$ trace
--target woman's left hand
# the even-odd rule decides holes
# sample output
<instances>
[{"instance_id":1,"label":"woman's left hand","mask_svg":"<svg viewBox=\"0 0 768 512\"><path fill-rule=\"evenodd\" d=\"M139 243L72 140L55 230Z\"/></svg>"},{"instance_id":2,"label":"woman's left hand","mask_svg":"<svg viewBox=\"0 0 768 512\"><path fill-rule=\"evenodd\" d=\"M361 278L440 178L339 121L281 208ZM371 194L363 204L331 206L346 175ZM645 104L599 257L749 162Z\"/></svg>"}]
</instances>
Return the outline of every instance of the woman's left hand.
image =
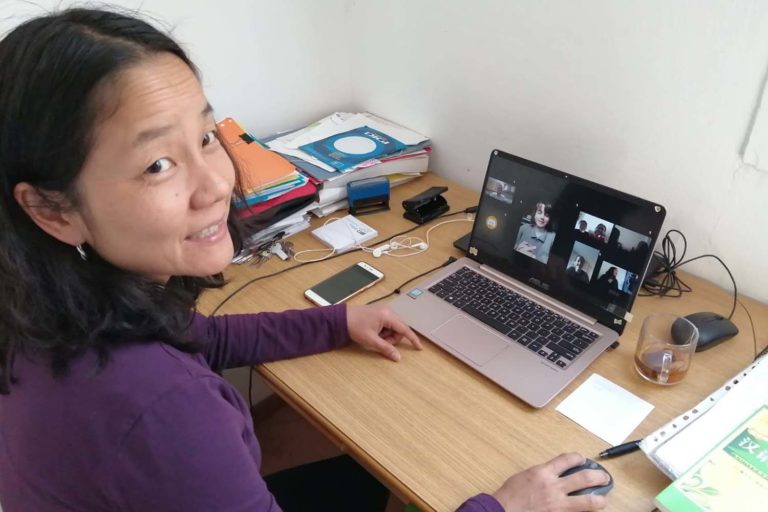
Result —
<instances>
[{"instance_id":1,"label":"woman's left hand","mask_svg":"<svg viewBox=\"0 0 768 512\"><path fill-rule=\"evenodd\" d=\"M399 352L395 346L404 338L408 340L413 347L419 350L423 348L420 340L413 330L406 325L386 306L363 305L365 306L347 305L347 322L348 332L351 340L368 350L375 351L394 361L399 361L401 357Z\"/></svg>"}]
</instances>

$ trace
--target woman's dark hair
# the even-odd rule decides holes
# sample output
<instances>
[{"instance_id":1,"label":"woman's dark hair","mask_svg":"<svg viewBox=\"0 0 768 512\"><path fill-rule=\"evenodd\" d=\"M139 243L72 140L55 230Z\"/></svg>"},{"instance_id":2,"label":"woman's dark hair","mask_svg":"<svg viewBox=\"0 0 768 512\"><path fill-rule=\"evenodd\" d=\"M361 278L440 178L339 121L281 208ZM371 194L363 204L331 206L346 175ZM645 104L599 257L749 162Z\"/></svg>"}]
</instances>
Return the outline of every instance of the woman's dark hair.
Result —
<instances>
[{"instance_id":1,"label":"woman's dark hair","mask_svg":"<svg viewBox=\"0 0 768 512\"><path fill-rule=\"evenodd\" d=\"M36 187L47 206L64 208L79 204L74 184L91 148L94 126L103 108L98 99L99 93L124 70L151 55L168 51L198 72L183 50L172 39L141 19L119 13L88 9L71 9L26 21L0 41L0 393L7 394L14 380L13 360L21 352L47 355L55 376L64 375L72 359L94 348L105 365L111 347L130 341L159 340L186 351L198 350L198 346L187 334L196 300L203 289L223 286L223 276L197 277L174 276L164 285L115 267L86 247L87 261L82 260L75 249L47 234L31 220L14 198L14 186L23 181ZM242 247L242 240L234 214L230 213L229 225L236 251ZM52 201L52 197L65 197L64 204Z\"/></svg>"}]
</instances>

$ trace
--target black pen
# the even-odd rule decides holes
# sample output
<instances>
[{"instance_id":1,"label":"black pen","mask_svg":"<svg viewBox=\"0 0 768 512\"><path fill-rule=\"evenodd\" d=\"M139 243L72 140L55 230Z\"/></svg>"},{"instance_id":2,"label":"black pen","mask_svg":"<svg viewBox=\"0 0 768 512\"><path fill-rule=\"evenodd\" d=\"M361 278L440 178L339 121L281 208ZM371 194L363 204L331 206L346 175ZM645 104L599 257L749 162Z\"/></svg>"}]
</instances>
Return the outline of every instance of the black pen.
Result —
<instances>
[{"instance_id":1,"label":"black pen","mask_svg":"<svg viewBox=\"0 0 768 512\"><path fill-rule=\"evenodd\" d=\"M640 443L642 439L631 441L626 443L609 448L599 453L599 458L608 458L615 457L636 451L640 448Z\"/></svg>"}]
</instances>

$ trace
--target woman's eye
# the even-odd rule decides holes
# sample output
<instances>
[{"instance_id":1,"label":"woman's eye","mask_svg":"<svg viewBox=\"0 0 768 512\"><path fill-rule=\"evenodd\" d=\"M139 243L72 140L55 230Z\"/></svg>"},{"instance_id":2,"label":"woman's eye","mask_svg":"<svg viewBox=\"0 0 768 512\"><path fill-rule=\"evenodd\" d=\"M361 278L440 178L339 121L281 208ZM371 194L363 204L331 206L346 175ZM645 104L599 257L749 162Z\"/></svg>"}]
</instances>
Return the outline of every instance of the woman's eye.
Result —
<instances>
[{"instance_id":1,"label":"woman's eye","mask_svg":"<svg viewBox=\"0 0 768 512\"><path fill-rule=\"evenodd\" d=\"M159 173L168 170L172 165L170 160L166 158L161 158L152 163L146 170L147 173L154 174Z\"/></svg>"},{"instance_id":2,"label":"woman's eye","mask_svg":"<svg viewBox=\"0 0 768 512\"><path fill-rule=\"evenodd\" d=\"M215 130L211 130L211 131L206 132L203 138L203 145L204 147L212 144L216 142L217 141L216 137Z\"/></svg>"}]
</instances>

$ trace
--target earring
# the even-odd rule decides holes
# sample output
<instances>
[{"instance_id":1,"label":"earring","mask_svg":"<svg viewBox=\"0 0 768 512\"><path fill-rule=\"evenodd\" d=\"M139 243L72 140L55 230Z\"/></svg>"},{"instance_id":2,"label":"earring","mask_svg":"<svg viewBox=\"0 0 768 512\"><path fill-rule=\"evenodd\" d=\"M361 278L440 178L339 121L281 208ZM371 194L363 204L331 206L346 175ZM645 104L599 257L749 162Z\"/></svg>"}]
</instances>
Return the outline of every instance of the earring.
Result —
<instances>
[{"instance_id":1,"label":"earring","mask_svg":"<svg viewBox=\"0 0 768 512\"><path fill-rule=\"evenodd\" d=\"M87 261L87 255L84 250L81 244L79 244L75 246L76 250L83 261Z\"/></svg>"}]
</instances>

